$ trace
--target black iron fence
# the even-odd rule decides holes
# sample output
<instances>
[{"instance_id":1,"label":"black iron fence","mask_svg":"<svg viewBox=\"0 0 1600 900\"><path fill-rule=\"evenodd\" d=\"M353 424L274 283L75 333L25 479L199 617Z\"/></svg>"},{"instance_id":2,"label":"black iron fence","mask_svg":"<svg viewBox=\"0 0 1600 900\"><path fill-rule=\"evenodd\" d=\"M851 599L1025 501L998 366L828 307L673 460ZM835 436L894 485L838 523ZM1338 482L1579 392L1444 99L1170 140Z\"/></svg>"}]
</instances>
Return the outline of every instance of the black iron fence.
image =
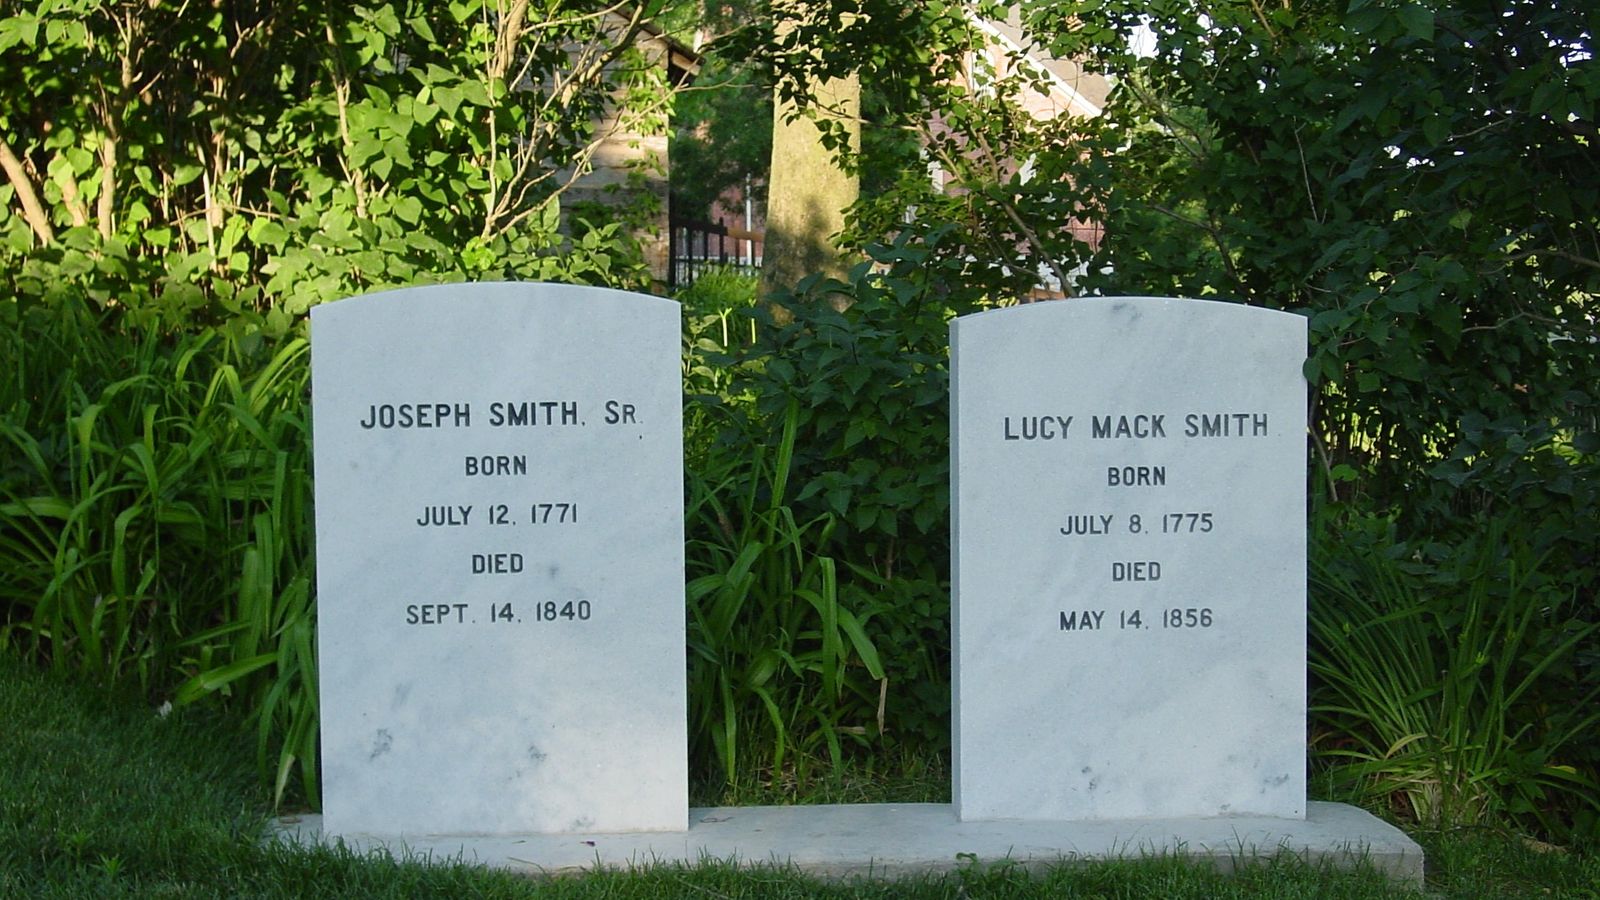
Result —
<instances>
[{"instance_id":1,"label":"black iron fence","mask_svg":"<svg viewBox=\"0 0 1600 900\"><path fill-rule=\"evenodd\" d=\"M668 278L668 288L674 290L690 285L704 272L716 269L730 269L750 274L759 272L762 262L764 233L731 228L712 222L673 218L670 223Z\"/></svg>"}]
</instances>

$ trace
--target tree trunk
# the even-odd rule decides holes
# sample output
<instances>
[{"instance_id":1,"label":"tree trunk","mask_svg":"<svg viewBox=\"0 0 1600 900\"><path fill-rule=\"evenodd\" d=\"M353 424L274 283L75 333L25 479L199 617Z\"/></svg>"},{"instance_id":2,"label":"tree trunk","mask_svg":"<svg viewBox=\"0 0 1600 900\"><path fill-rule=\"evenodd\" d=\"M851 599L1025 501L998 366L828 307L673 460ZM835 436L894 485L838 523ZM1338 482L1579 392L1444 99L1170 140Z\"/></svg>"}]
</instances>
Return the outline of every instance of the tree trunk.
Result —
<instances>
[{"instance_id":1,"label":"tree trunk","mask_svg":"<svg viewBox=\"0 0 1600 900\"><path fill-rule=\"evenodd\" d=\"M778 288L791 289L805 276L818 271L843 280L851 263L832 238L844 228L844 212L859 196L859 178L840 169L822 143L819 126L808 117L787 121L794 107L779 100L775 109L766 230L761 286L763 296ZM852 152L860 150L859 80L853 76L813 85L813 94L824 117L844 123L849 133Z\"/></svg>"}]
</instances>

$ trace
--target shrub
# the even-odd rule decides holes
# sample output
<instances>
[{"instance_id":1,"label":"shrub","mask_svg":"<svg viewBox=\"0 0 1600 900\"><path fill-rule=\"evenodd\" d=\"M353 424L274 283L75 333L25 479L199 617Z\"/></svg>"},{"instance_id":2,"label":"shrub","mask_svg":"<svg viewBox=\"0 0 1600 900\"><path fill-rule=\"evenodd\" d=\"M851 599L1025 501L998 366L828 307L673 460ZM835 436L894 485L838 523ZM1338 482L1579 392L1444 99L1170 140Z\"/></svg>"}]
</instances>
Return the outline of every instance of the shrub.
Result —
<instances>
[{"instance_id":1,"label":"shrub","mask_svg":"<svg viewBox=\"0 0 1600 900\"><path fill-rule=\"evenodd\" d=\"M754 493L739 507L701 505L690 515L691 558L710 571L718 567L703 555L715 535L747 532L750 510L784 510L785 523L794 523L815 559L826 559L842 609L850 610L883 670L879 676L865 654L847 669L841 692L823 719L852 723L849 735L862 745L901 742L935 748L948 747L949 659L948 319L987 302L979 292L953 289L952 266L937 250L947 230L902 234L894 243L870 247L871 262L856 266L848 284L814 277L749 312L758 325L755 345L733 352L706 351L707 367L725 366L727 382L716 399L706 398L699 412L717 437L691 441L691 479L711 472ZM782 475L751 476L781 459Z\"/></svg>"},{"instance_id":2,"label":"shrub","mask_svg":"<svg viewBox=\"0 0 1600 900\"><path fill-rule=\"evenodd\" d=\"M1600 796L1588 740L1600 718L1593 704L1600 687L1581 673L1575 650L1593 638L1600 626L1586 621L1561 573L1546 573L1546 559L1497 523L1436 556L1396 541L1382 521L1357 520L1345 536L1319 535L1310 596L1313 755L1324 779L1337 792L1386 809L1395 815L1433 829L1469 825L1512 825L1564 837L1594 827Z\"/></svg>"},{"instance_id":3,"label":"shrub","mask_svg":"<svg viewBox=\"0 0 1600 900\"><path fill-rule=\"evenodd\" d=\"M13 361L0 376L0 440L5 446L0 491L0 644L102 683L131 680L153 698L189 702L214 693L244 706L257 729L259 753L281 796L297 767L307 794L314 794L316 717L313 643L311 493L304 338L240 339L218 330L166 333L152 324L136 325L118 310L96 313L79 299L36 304L0 303L2 356Z\"/></svg>"}]
</instances>

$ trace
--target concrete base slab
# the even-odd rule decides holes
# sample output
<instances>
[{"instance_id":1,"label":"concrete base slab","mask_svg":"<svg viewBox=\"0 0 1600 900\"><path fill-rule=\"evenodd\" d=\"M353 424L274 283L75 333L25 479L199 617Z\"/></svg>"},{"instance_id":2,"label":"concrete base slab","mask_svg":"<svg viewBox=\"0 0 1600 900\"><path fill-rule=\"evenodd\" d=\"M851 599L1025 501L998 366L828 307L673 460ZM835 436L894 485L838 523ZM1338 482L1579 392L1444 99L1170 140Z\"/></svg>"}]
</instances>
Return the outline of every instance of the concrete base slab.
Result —
<instances>
[{"instance_id":1,"label":"concrete base slab","mask_svg":"<svg viewBox=\"0 0 1600 900\"><path fill-rule=\"evenodd\" d=\"M1175 856L1211 864L1225 871L1288 851L1310 862L1350 868L1364 861L1399 882L1422 887L1423 850L1402 831L1351 805L1312 801L1305 821L1261 817L1085 822L990 821L959 822L949 804L878 804L769 807L694 808L687 832L569 835L344 835L346 845L363 852L383 848L400 857L460 860L497 868L548 875L661 863L690 865L708 859L752 865L791 866L816 876L889 878L948 871L973 864L1007 861L1034 868L1105 859ZM277 839L305 844L323 841L320 816L306 815L278 820Z\"/></svg>"}]
</instances>

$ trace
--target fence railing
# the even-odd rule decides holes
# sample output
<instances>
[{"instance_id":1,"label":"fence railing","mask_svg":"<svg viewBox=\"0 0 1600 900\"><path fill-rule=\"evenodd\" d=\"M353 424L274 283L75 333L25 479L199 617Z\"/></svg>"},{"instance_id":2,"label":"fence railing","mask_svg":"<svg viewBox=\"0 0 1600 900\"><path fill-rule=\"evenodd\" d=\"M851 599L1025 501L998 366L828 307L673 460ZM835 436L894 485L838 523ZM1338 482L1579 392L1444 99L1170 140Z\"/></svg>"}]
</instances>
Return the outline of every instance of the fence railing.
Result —
<instances>
[{"instance_id":1,"label":"fence railing","mask_svg":"<svg viewBox=\"0 0 1600 900\"><path fill-rule=\"evenodd\" d=\"M704 272L714 269L731 269L751 274L759 273L763 255L764 233L729 227L712 222L673 218L669 225L669 241L668 288L674 290L689 286Z\"/></svg>"}]
</instances>

